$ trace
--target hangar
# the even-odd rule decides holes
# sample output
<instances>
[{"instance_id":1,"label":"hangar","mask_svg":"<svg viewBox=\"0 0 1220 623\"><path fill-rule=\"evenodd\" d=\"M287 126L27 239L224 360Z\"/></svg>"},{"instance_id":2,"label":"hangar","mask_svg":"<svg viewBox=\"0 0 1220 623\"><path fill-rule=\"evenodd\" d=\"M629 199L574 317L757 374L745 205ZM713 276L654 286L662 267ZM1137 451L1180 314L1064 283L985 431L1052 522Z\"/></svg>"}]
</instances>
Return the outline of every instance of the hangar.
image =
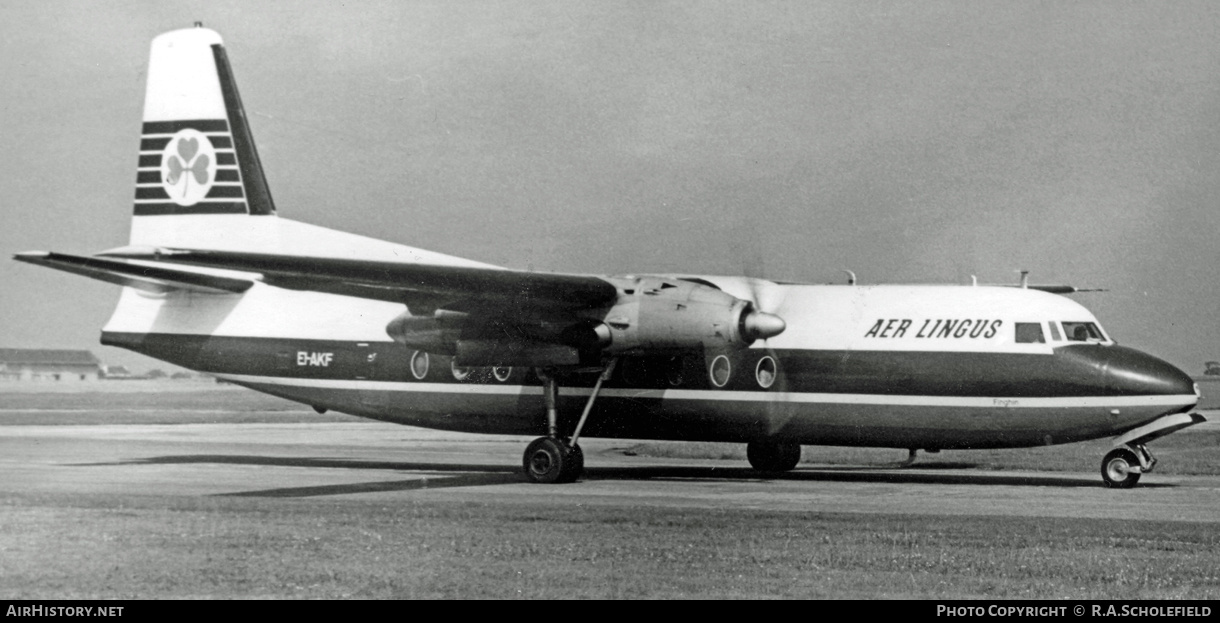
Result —
<instances>
[{"instance_id":1,"label":"hangar","mask_svg":"<svg viewBox=\"0 0 1220 623\"><path fill-rule=\"evenodd\" d=\"M0 352L0 381L42 381L87 382L100 380L102 366L98 358L88 350L23 349L2 348Z\"/></svg>"}]
</instances>

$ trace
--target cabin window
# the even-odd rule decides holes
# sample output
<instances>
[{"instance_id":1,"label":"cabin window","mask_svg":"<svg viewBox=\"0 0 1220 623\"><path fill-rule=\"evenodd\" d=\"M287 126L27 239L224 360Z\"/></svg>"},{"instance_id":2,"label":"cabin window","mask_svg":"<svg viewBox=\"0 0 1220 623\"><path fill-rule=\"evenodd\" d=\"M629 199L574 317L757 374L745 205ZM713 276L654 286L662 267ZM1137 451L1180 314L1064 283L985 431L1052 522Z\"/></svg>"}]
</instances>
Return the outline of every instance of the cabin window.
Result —
<instances>
[{"instance_id":1,"label":"cabin window","mask_svg":"<svg viewBox=\"0 0 1220 623\"><path fill-rule=\"evenodd\" d=\"M1042 329L1041 323L1015 323L1015 338L1016 343L1045 343L1044 335Z\"/></svg>"},{"instance_id":2,"label":"cabin window","mask_svg":"<svg viewBox=\"0 0 1220 623\"><path fill-rule=\"evenodd\" d=\"M420 351L415 351L412 356L410 362L410 370L415 379L422 380L426 378L429 370L430 364L428 353Z\"/></svg>"},{"instance_id":3,"label":"cabin window","mask_svg":"<svg viewBox=\"0 0 1220 623\"><path fill-rule=\"evenodd\" d=\"M1091 322L1062 322L1064 333L1069 341L1076 341L1080 342L1093 341L1104 341L1105 339L1097 325Z\"/></svg>"},{"instance_id":4,"label":"cabin window","mask_svg":"<svg viewBox=\"0 0 1220 623\"><path fill-rule=\"evenodd\" d=\"M450 365L453 378L458 381L466 381L471 376L472 370L470 367L458 366L454 360Z\"/></svg>"},{"instance_id":5,"label":"cabin window","mask_svg":"<svg viewBox=\"0 0 1220 623\"><path fill-rule=\"evenodd\" d=\"M1052 321L1048 323L1052 341L1062 341L1062 337L1058 327L1058 323Z\"/></svg>"},{"instance_id":6,"label":"cabin window","mask_svg":"<svg viewBox=\"0 0 1220 623\"><path fill-rule=\"evenodd\" d=\"M684 360L680 357L675 356L670 358L666 364L666 379L670 385L676 387L681 385L684 379Z\"/></svg>"},{"instance_id":7,"label":"cabin window","mask_svg":"<svg viewBox=\"0 0 1220 623\"><path fill-rule=\"evenodd\" d=\"M725 355L718 355L712 362L709 368L709 376L712 383L715 387L724 387L729 381L731 374L731 368L729 360Z\"/></svg>"},{"instance_id":8,"label":"cabin window","mask_svg":"<svg viewBox=\"0 0 1220 623\"><path fill-rule=\"evenodd\" d=\"M770 388L774 384L777 374L777 368L775 360L769 355L760 359L756 367L756 380L759 386L764 389Z\"/></svg>"}]
</instances>

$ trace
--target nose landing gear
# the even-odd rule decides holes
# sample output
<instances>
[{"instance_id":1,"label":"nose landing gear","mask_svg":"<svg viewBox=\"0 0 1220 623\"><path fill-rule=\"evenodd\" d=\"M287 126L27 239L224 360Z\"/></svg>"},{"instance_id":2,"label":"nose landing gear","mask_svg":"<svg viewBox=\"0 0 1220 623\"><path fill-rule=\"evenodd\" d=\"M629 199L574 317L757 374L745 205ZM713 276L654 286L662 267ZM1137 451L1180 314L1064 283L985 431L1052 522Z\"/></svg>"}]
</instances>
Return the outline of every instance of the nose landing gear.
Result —
<instances>
[{"instance_id":1,"label":"nose landing gear","mask_svg":"<svg viewBox=\"0 0 1220 623\"><path fill-rule=\"evenodd\" d=\"M1158 462L1144 444L1181 429L1207 421L1199 413L1177 413L1164 416L1130 431L1115 439L1113 447L1104 457L1101 464L1101 476L1106 487L1120 489L1133 488L1143 473L1150 472Z\"/></svg>"},{"instance_id":2,"label":"nose landing gear","mask_svg":"<svg viewBox=\"0 0 1220 623\"><path fill-rule=\"evenodd\" d=\"M1138 449L1143 450L1150 459L1148 469L1144 468L1135 451L1126 447L1117 448L1107 453L1103 459L1101 467L1101 476L1106 486L1110 488L1132 488L1139 480L1143 472L1150 470L1155 461L1143 446L1138 446Z\"/></svg>"}]
</instances>

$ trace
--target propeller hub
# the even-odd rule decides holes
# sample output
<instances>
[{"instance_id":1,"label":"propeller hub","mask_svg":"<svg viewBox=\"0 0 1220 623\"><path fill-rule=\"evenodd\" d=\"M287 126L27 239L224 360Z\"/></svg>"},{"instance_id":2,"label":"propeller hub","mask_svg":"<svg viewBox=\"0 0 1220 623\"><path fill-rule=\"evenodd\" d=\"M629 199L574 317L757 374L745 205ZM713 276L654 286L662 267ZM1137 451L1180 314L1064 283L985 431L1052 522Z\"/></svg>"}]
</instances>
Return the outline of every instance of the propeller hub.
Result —
<instances>
[{"instance_id":1,"label":"propeller hub","mask_svg":"<svg viewBox=\"0 0 1220 623\"><path fill-rule=\"evenodd\" d=\"M768 339L782 333L786 328L785 320L774 314L752 310L743 315L741 322L741 329L742 335L749 343L759 339Z\"/></svg>"}]
</instances>

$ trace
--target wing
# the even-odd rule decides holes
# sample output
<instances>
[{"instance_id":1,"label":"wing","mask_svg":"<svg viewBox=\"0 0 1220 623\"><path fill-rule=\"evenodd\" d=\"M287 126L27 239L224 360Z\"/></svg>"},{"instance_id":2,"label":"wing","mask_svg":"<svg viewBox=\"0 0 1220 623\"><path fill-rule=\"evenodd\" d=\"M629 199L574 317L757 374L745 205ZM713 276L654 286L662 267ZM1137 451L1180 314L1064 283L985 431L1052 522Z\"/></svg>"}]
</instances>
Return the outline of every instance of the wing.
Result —
<instances>
[{"instance_id":1,"label":"wing","mask_svg":"<svg viewBox=\"0 0 1220 623\"><path fill-rule=\"evenodd\" d=\"M250 288L255 283L251 280L212 275L168 266L151 266L115 259L79 256L50 252L27 252L14 255L15 260L51 268L153 293L164 293L176 290L184 290L209 293L240 293Z\"/></svg>"},{"instance_id":2,"label":"wing","mask_svg":"<svg viewBox=\"0 0 1220 623\"><path fill-rule=\"evenodd\" d=\"M593 308L613 302L618 295L617 288L607 280L593 276L526 272L500 269L332 258L204 250L124 248L106 252L101 256L231 270L261 274L263 282L290 289L315 291L404 303L422 311L439 308L469 312L531 309L570 310Z\"/></svg>"}]
</instances>

